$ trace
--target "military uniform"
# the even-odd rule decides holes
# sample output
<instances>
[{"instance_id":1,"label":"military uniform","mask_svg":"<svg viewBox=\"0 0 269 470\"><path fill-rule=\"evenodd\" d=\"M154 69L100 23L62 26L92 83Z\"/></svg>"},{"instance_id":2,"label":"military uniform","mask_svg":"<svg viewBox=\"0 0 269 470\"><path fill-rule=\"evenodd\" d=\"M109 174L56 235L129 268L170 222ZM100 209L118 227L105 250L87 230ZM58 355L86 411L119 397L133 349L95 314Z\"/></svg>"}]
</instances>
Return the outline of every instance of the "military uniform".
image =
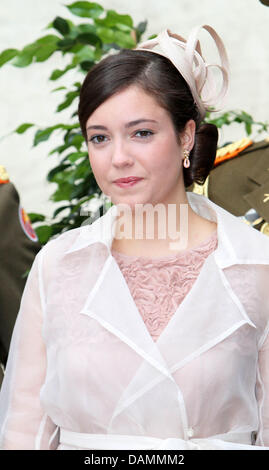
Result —
<instances>
[{"instance_id":1,"label":"military uniform","mask_svg":"<svg viewBox=\"0 0 269 470\"><path fill-rule=\"evenodd\" d=\"M214 202L236 216L241 217L243 221L269 236L269 138L255 143L250 139L246 138L239 141L219 149L214 163L214 167L203 185L194 184L187 189L206 196Z\"/></svg>"},{"instance_id":2,"label":"military uniform","mask_svg":"<svg viewBox=\"0 0 269 470\"><path fill-rule=\"evenodd\" d=\"M0 267L0 361L1 365L0 374L0 386L2 381L3 373L7 358L11 337L17 314L19 310L20 301L26 280L28 270L29 270L35 257L41 246L35 233L31 226L29 218L21 206L18 193L15 187L10 181L4 167L0 165L0 228L1 232L0 243L0 256L1 260Z\"/></svg>"}]
</instances>

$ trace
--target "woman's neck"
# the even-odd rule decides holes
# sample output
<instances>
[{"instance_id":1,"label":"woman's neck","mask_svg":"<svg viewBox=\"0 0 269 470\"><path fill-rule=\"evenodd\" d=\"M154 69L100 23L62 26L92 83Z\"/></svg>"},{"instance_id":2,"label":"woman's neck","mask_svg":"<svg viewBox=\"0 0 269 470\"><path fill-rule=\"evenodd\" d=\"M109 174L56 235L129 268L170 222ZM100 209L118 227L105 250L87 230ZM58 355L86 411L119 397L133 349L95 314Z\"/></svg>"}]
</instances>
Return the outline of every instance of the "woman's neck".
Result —
<instances>
[{"instance_id":1,"label":"woman's neck","mask_svg":"<svg viewBox=\"0 0 269 470\"><path fill-rule=\"evenodd\" d=\"M150 206L145 211L145 206L136 211L129 212L127 211L119 215L116 226L115 234L111 248L116 251L124 254L136 256L164 256L192 248L198 245L216 230L217 224L206 219L200 216L194 212L187 201L184 203L178 204Z\"/></svg>"}]
</instances>

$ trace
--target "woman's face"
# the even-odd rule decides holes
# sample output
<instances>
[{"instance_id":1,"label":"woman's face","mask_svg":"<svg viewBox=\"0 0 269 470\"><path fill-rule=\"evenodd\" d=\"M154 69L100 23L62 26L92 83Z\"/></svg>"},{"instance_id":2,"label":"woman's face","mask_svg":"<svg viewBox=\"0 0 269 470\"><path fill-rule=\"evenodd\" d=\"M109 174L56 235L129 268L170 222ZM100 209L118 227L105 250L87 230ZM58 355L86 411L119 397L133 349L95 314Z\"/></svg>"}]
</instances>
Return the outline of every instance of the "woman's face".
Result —
<instances>
[{"instance_id":1,"label":"woman's face","mask_svg":"<svg viewBox=\"0 0 269 470\"><path fill-rule=\"evenodd\" d=\"M97 182L104 194L110 197L113 204L129 204L132 208L137 204L178 203L184 189L182 167L183 149L192 150L195 128L195 121L189 121L181 135L181 145L177 137L169 113L156 102L155 98L143 91L140 87L130 86L109 98L96 109L89 118L86 125L88 138L88 147L90 163ZM134 177L141 178L135 183L116 184L115 179Z\"/></svg>"}]
</instances>

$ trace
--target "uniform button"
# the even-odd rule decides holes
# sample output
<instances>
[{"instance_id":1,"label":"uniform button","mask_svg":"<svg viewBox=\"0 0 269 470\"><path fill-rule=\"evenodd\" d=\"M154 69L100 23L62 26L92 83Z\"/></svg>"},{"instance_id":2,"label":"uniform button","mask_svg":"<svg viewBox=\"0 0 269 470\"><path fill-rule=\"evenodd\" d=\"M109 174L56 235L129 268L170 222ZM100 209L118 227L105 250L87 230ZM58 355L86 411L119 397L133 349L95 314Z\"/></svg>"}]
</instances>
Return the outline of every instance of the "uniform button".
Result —
<instances>
[{"instance_id":1,"label":"uniform button","mask_svg":"<svg viewBox=\"0 0 269 470\"><path fill-rule=\"evenodd\" d=\"M192 427L190 427L189 429L188 427L187 435L188 433L188 437L192 438L194 434L194 431Z\"/></svg>"}]
</instances>

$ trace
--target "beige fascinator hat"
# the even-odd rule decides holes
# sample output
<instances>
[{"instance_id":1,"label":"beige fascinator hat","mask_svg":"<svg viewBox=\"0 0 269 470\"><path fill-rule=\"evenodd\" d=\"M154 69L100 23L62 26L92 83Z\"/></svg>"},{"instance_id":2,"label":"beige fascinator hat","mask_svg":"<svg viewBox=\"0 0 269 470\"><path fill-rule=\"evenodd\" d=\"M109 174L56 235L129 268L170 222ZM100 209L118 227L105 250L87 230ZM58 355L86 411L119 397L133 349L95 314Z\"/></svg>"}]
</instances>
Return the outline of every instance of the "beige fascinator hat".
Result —
<instances>
[{"instance_id":1,"label":"beige fascinator hat","mask_svg":"<svg viewBox=\"0 0 269 470\"><path fill-rule=\"evenodd\" d=\"M222 107L223 101L228 89L229 77L229 63L226 51L223 43L220 37L212 27L207 24L202 26L198 26L192 29L187 40L177 34L172 33L169 29L164 30L154 38L138 44L136 50L145 50L162 55L169 59L179 71L189 86L193 97L197 105L202 118L203 119L208 110L218 111ZM220 59L221 65L207 63L203 57L199 40L198 35L201 29L205 29L210 34L216 45ZM222 81L219 92L217 90L217 81L211 69L216 66L221 72L222 76Z\"/></svg>"}]
</instances>

